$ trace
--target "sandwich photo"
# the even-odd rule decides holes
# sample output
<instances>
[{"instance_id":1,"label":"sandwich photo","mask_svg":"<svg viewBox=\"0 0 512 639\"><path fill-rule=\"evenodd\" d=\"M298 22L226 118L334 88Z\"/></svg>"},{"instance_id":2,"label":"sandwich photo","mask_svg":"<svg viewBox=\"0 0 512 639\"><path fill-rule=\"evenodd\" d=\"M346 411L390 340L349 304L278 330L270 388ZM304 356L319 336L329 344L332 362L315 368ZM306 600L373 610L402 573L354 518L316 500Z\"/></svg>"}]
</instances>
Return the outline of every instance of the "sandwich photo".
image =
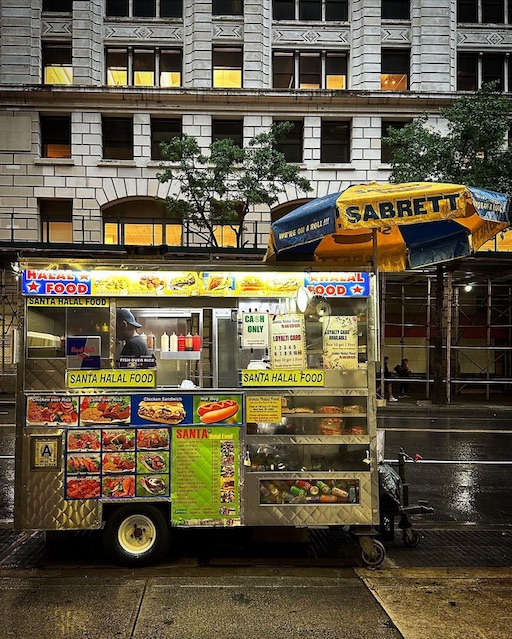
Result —
<instances>
[{"instance_id":1,"label":"sandwich photo","mask_svg":"<svg viewBox=\"0 0 512 639\"><path fill-rule=\"evenodd\" d=\"M176 401L141 401L138 408L138 414L140 418L153 422L173 425L181 423L186 416L186 412L182 402Z\"/></svg>"}]
</instances>

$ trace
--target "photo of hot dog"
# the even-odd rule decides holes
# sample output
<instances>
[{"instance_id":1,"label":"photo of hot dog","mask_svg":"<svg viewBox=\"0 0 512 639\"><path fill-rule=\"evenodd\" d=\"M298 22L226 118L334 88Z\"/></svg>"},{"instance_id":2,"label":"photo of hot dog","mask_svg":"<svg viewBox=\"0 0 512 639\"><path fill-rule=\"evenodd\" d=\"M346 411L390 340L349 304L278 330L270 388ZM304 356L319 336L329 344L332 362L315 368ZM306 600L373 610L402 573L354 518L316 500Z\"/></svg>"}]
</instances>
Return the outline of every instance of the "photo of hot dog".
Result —
<instances>
[{"instance_id":1,"label":"photo of hot dog","mask_svg":"<svg viewBox=\"0 0 512 639\"><path fill-rule=\"evenodd\" d=\"M235 400L229 399L219 400L219 401L203 403L200 404L197 409L197 413L201 422L211 424L223 421L235 415L239 409L239 404Z\"/></svg>"}]
</instances>

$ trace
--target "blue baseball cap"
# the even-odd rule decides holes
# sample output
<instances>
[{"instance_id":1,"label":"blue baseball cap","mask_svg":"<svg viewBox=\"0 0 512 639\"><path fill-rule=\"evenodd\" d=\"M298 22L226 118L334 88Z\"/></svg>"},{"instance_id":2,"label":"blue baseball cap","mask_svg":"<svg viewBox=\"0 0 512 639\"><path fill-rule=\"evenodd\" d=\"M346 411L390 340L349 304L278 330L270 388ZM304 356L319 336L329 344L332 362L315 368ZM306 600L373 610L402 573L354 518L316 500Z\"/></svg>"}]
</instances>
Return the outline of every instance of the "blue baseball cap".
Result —
<instances>
[{"instance_id":1,"label":"blue baseball cap","mask_svg":"<svg viewBox=\"0 0 512 639\"><path fill-rule=\"evenodd\" d=\"M141 324L137 322L132 312L127 308L122 308L117 310L117 321L125 321L129 324L137 328L141 328Z\"/></svg>"}]
</instances>

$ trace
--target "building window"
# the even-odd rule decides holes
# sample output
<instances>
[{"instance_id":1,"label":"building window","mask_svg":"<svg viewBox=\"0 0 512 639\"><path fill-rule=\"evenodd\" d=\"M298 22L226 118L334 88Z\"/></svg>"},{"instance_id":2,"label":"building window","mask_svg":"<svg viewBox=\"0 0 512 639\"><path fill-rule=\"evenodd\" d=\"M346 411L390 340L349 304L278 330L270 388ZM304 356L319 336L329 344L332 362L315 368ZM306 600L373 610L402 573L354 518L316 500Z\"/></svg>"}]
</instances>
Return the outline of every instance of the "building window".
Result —
<instances>
[{"instance_id":1,"label":"building window","mask_svg":"<svg viewBox=\"0 0 512 639\"><path fill-rule=\"evenodd\" d=\"M230 16L239 16L243 15L243 0L212 0L212 15L217 16L221 15Z\"/></svg>"},{"instance_id":2,"label":"building window","mask_svg":"<svg viewBox=\"0 0 512 639\"><path fill-rule=\"evenodd\" d=\"M381 15L382 19L387 19L394 20L399 19L410 20L410 0L382 0L381 7Z\"/></svg>"},{"instance_id":3,"label":"building window","mask_svg":"<svg viewBox=\"0 0 512 639\"><path fill-rule=\"evenodd\" d=\"M103 143L103 159L119 159L124 160L129 159L133 159L133 122L131 117L108 117L104 116L102 119Z\"/></svg>"},{"instance_id":4,"label":"building window","mask_svg":"<svg viewBox=\"0 0 512 639\"><path fill-rule=\"evenodd\" d=\"M348 163L350 160L350 121L326 120L322 120L321 137L321 163Z\"/></svg>"},{"instance_id":5,"label":"building window","mask_svg":"<svg viewBox=\"0 0 512 639\"><path fill-rule=\"evenodd\" d=\"M183 227L180 221L162 217L163 202L152 199L139 199L131 200L109 206L103 213L104 244L113 245L159 246L163 244L178 246L183 244L182 234Z\"/></svg>"},{"instance_id":6,"label":"building window","mask_svg":"<svg viewBox=\"0 0 512 639\"><path fill-rule=\"evenodd\" d=\"M387 164L391 163L395 146L383 140L388 137L390 128L401 129L411 122L411 120L382 120L381 125L381 162Z\"/></svg>"},{"instance_id":7,"label":"building window","mask_svg":"<svg viewBox=\"0 0 512 639\"><path fill-rule=\"evenodd\" d=\"M242 49L236 48L214 48L212 57L213 61L213 87L218 88L238 88L242 87Z\"/></svg>"},{"instance_id":8,"label":"building window","mask_svg":"<svg viewBox=\"0 0 512 639\"><path fill-rule=\"evenodd\" d=\"M72 216L73 204L72 200L44 200L39 200L39 209L41 224L41 238L42 242L53 243L72 243L73 239L73 233Z\"/></svg>"},{"instance_id":9,"label":"building window","mask_svg":"<svg viewBox=\"0 0 512 639\"><path fill-rule=\"evenodd\" d=\"M174 49L140 49L112 48L106 50L106 81L108 86L150 86L177 87L181 86L182 58L182 50Z\"/></svg>"},{"instance_id":10,"label":"building window","mask_svg":"<svg viewBox=\"0 0 512 639\"><path fill-rule=\"evenodd\" d=\"M382 49L381 58L381 90L402 91L408 90L409 86L410 58L410 54L409 50L391 49Z\"/></svg>"},{"instance_id":11,"label":"building window","mask_svg":"<svg viewBox=\"0 0 512 639\"><path fill-rule=\"evenodd\" d=\"M43 0L42 5L42 11L47 12L72 13L72 0Z\"/></svg>"},{"instance_id":12,"label":"building window","mask_svg":"<svg viewBox=\"0 0 512 639\"><path fill-rule=\"evenodd\" d=\"M497 82L496 89L499 91L505 91L505 62L506 58L505 54L491 53L464 52L457 55L457 89L461 91L476 91L482 83ZM510 75L510 63L508 66Z\"/></svg>"},{"instance_id":13,"label":"building window","mask_svg":"<svg viewBox=\"0 0 512 639\"><path fill-rule=\"evenodd\" d=\"M142 18L149 17L172 18L182 18L182 0L134 0L130 3L129 0L106 0L106 17L127 17ZM132 9L130 14L130 4Z\"/></svg>"},{"instance_id":14,"label":"building window","mask_svg":"<svg viewBox=\"0 0 512 639\"><path fill-rule=\"evenodd\" d=\"M476 91L478 87L478 53L458 53L457 60L457 90L462 91Z\"/></svg>"},{"instance_id":15,"label":"building window","mask_svg":"<svg viewBox=\"0 0 512 639\"><path fill-rule=\"evenodd\" d=\"M303 158L303 120L295 120L290 123L294 126L287 134L285 138L278 143L276 147L278 151L284 154L286 161L290 163L301 163ZM277 119L276 122L280 122Z\"/></svg>"},{"instance_id":16,"label":"building window","mask_svg":"<svg viewBox=\"0 0 512 639\"><path fill-rule=\"evenodd\" d=\"M348 17L348 0L273 0L273 20L323 21L347 21Z\"/></svg>"},{"instance_id":17,"label":"building window","mask_svg":"<svg viewBox=\"0 0 512 639\"><path fill-rule=\"evenodd\" d=\"M43 80L44 84L56 84L71 85L73 81L72 56L72 48L70 43L43 43L42 53L43 71Z\"/></svg>"},{"instance_id":18,"label":"building window","mask_svg":"<svg viewBox=\"0 0 512 639\"><path fill-rule=\"evenodd\" d=\"M225 139L231 139L235 145L241 148L243 147L243 119L212 119L212 142Z\"/></svg>"},{"instance_id":19,"label":"building window","mask_svg":"<svg viewBox=\"0 0 512 639\"><path fill-rule=\"evenodd\" d=\"M42 157L49 158L71 158L71 116L44 116L40 116Z\"/></svg>"},{"instance_id":20,"label":"building window","mask_svg":"<svg viewBox=\"0 0 512 639\"><path fill-rule=\"evenodd\" d=\"M482 56L482 83L484 84L492 82L496 82L496 91L505 91L504 81L505 75L505 54L493 53L484 53Z\"/></svg>"},{"instance_id":21,"label":"building window","mask_svg":"<svg viewBox=\"0 0 512 639\"><path fill-rule=\"evenodd\" d=\"M159 160L163 159L160 146L164 142L166 143L177 137L181 139L182 133L182 123L181 118L151 118L151 136L152 154L151 156L153 160Z\"/></svg>"},{"instance_id":22,"label":"building window","mask_svg":"<svg viewBox=\"0 0 512 639\"><path fill-rule=\"evenodd\" d=\"M512 2L509 0L457 0L457 23L488 23L501 24L505 23L505 18L507 12L508 14L508 23L512 24Z\"/></svg>"},{"instance_id":23,"label":"building window","mask_svg":"<svg viewBox=\"0 0 512 639\"><path fill-rule=\"evenodd\" d=\"M346 88L347 58L344 53L318 52L301 52L297 53L287 52L273 52L273 87L288 89L298 88L303 89L324 89L337 90Z\"/></svg>"}]
</instances>

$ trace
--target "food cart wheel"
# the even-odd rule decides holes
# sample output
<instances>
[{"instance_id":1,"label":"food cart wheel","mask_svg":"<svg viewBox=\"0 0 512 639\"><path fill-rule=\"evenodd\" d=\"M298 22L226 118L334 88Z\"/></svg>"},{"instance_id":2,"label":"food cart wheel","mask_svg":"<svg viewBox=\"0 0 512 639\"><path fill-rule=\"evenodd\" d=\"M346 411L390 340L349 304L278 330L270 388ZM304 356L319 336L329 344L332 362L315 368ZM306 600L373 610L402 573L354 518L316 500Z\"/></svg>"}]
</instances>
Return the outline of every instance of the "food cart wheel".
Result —
<instances>
[{"instance_id":1,"label":"food cart wheel","mask_svg":"<svg viewBox=\"0 0 512 639\"><path fill-rule=\"evenodd\" d=\"M141 565L147 565L161 559L168 549L170 544L170 525L163 513L160 509L151 504L124 505L116 509L109 517L106 522L103 536L105 548L110 557L117 563L130 566Z\"/></svg>"},{"instance_id":2,"label":"food cart wheel","mask_svg":"<svg viewBox=\"0 0 512 639\"><path fill-rule=\"evenodd\" d=\"M403 530L402 540L405 545L409 547L415 547L421 542L421 537L419 533L415 530L411 528L408 528Z\"/></svg>"},{"instance_id":3,"label":"food cart wheel","mask_svg":"<svg viewBox=\"0 0 512 639\"><path fill-rule=\"evenodd\" d=\"M385 559L386 553L385 549L382 543L377 540L373 539L368 540L372 547L370 550L368 547L368 543L363 543L363 537L360 541L362 547L361 550L362 561L367 567L374 568L380 567Z\"/></svg>"}]
</instances>

